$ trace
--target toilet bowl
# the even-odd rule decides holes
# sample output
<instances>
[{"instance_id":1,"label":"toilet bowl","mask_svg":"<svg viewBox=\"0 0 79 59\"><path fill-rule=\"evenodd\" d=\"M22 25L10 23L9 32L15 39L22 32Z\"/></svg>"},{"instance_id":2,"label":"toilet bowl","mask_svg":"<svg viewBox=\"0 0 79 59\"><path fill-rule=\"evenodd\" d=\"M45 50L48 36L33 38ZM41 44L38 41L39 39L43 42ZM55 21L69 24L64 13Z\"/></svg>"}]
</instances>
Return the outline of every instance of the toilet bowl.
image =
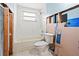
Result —
<instances>
[{"instance_id":1,"label":"toilet bowl","mask_svg":"<svg viewBox=\"0 0 79 59\"><path fill-rule=\"evenodd\" d=\"M34 42L34 46L39 50L37 51L41 52L45 53L43 52L48 51L48 43L44 41L39 41L35 43ZM41 53L41 54L42 54L43 53Z\"/></svg>"},{"instance_id":2,"label":"toilet bowl","mask_svg":"<svg viewBox=\"0 0 79 59\"><path fill-rule=\"evenodd\" d=\"M34 45L39 47L43 46L47 46L49 44L47 42L43 41L39 41L34 44Z\"/></svg>"}]
</instances>

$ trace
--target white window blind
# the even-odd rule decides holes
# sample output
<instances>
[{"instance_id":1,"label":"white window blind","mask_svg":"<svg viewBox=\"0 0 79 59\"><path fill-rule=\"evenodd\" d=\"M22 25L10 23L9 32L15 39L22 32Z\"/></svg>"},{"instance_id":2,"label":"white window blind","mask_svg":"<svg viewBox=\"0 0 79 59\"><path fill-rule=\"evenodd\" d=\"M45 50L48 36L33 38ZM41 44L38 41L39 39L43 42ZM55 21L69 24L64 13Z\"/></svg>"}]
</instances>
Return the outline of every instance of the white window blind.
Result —
<instances>
[{"instance_id":1,"label":"white window blind","mask_svg":"<svg viewBox=\"0 0 79 59\"><path fill-rule=\"evenodd\" d=\"M36 21L36 14L31 12L24 12L23 15L24 16L23 19L26 20L32 21Z\"/></svg>"}]
</instances>

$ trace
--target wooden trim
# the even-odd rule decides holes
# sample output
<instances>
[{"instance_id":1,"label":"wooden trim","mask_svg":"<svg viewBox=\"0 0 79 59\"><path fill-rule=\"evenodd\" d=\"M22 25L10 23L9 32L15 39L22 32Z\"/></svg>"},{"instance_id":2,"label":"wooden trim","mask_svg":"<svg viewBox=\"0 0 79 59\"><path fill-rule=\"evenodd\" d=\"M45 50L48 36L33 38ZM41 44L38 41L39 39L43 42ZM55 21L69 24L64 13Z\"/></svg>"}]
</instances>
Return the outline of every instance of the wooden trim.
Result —
<instances>
[{"instance_id":1,"label":"wooden trim","mask_svg":"<svg viewBox=\"0 0 79 59\"><path fill-rule=\"evenodd\" d=\"M58 13L58 23L61 23L62 21L62 14L60 13Z\"/></svg>"},{"instance_id":2,"label":"wooden trim","mask_svg":"<svg viewBox=\"0 0 79 59\"><path fill-rule=\"evenodd\" d=\"M9 13L10 21L10 26L9 24L10 28L9 26L10 33L9 34L10 40L9 43L10 41L9 46L10 44L9 49L9 55L12 55L13 53L13 13Z\"/></svg>"},{"instance_id":3,"label":"wooden trim","mask_svg":"<svg viewBox=\"0 0 79 59\"><path fill-rule=\"evenodd\" d=\"M9 10L9 9L5 7L4 10L4 36L3 49L3 54L4 56L8 56L9 55L8 42L8 20L9 12L8 14Z\"/></svg>"},{"instance_id":4,"label":"wooden trim","mask_svg":"<svg viewBox=\"0 0 79 59\"><path fill-rule=\"evenodd\" d=\"M49 17L49 23L51 23L51 17Z\"/></svg>"},{"instance_id":5,"label":"wooden trim","mask_svg":"<svg viewBox=\"0 0 79 59\"><path fill-rule=\"evenodd\" d=\"M60 12L61 13L63 13L71 10L79 7L79 3L78 5L72 7Z\"/></svg>"},{"instance_id":6,"label":"wooden trim","mask_svg":"<svg viewBox=\"0 0 79 59\"><path fill-rule=\"evenodd\" d=\"M0 6L3 7L4 10L4 15L3 16L4 16L4 20L3 21L4 23L3 23L3 32L5 33L3 35L4 35L4 40L3 40L3 56L8 56L11 55L13 53L13 28L12 27L13 27L13 23L12 22L13 22L13 14L9 7L7 6L7 4L4 3L0 3L1 5ZM9 32L8 31L10 31L10 32L12 35L10 36L10 39L7 38L9 37ZM9 20L10 20L10 24L8 26ZM11 27L9 28L9 26ZM9 14L10 11L10 14ZM11 29L9 30L9 29ZM10 41L9 41L10 40Z\"/></svg>"},{"instance_id":7,"label":"wooden trim","mask_svg":"<svg viewBox=\"0 0 79 59\"><path fill-rule=\"evenodd\" d=\"M59 14L57 13L54 14L48 17L52 17Z\"/></svg>"}]
</instances>

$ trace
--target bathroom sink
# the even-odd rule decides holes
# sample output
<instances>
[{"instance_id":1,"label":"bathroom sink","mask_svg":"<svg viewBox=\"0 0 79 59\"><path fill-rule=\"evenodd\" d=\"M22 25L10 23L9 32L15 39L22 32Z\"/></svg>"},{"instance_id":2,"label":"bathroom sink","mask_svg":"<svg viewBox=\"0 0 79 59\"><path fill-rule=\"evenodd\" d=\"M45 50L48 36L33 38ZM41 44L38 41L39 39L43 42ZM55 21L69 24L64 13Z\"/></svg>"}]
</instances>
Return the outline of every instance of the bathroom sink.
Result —
<instances>
[{"instance_id":1,"label":"bathroom sink","mask_svg":"<svg viewBox=\"0 0 79 59\"><path fill-rule=\"evenodd\" d=\"M44 35L53 36L55 34L51 33L43 33Z\"/></svg>"}]
</instances>

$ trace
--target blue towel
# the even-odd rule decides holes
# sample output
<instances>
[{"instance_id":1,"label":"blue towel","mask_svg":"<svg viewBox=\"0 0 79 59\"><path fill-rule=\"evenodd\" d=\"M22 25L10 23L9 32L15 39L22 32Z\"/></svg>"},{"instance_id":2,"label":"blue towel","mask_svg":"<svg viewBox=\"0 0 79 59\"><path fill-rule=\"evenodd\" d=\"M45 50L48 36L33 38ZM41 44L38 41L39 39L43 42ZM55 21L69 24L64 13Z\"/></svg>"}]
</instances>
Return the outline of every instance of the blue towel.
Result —
<instances>
[{"instance_id":1,"label":"blue towel","mask_svg":"<svg viewBox=\"0 0 79 59\"><path fill-rule=\"evenodd\" d=\"M60 44L61 40L61 34L57 34L56 41L56 43Z\"/></svg>"},{"instance_id":2,"label":"blue towel","mask_svg":"<svg viewBox=\"0 0 79 59\"><path fill-rule=\"evenodd\" d=\"M66 26L69 27L79 27L79 18L75 18L71 19L68 19Z\"/></svg>"}]
</instances>

